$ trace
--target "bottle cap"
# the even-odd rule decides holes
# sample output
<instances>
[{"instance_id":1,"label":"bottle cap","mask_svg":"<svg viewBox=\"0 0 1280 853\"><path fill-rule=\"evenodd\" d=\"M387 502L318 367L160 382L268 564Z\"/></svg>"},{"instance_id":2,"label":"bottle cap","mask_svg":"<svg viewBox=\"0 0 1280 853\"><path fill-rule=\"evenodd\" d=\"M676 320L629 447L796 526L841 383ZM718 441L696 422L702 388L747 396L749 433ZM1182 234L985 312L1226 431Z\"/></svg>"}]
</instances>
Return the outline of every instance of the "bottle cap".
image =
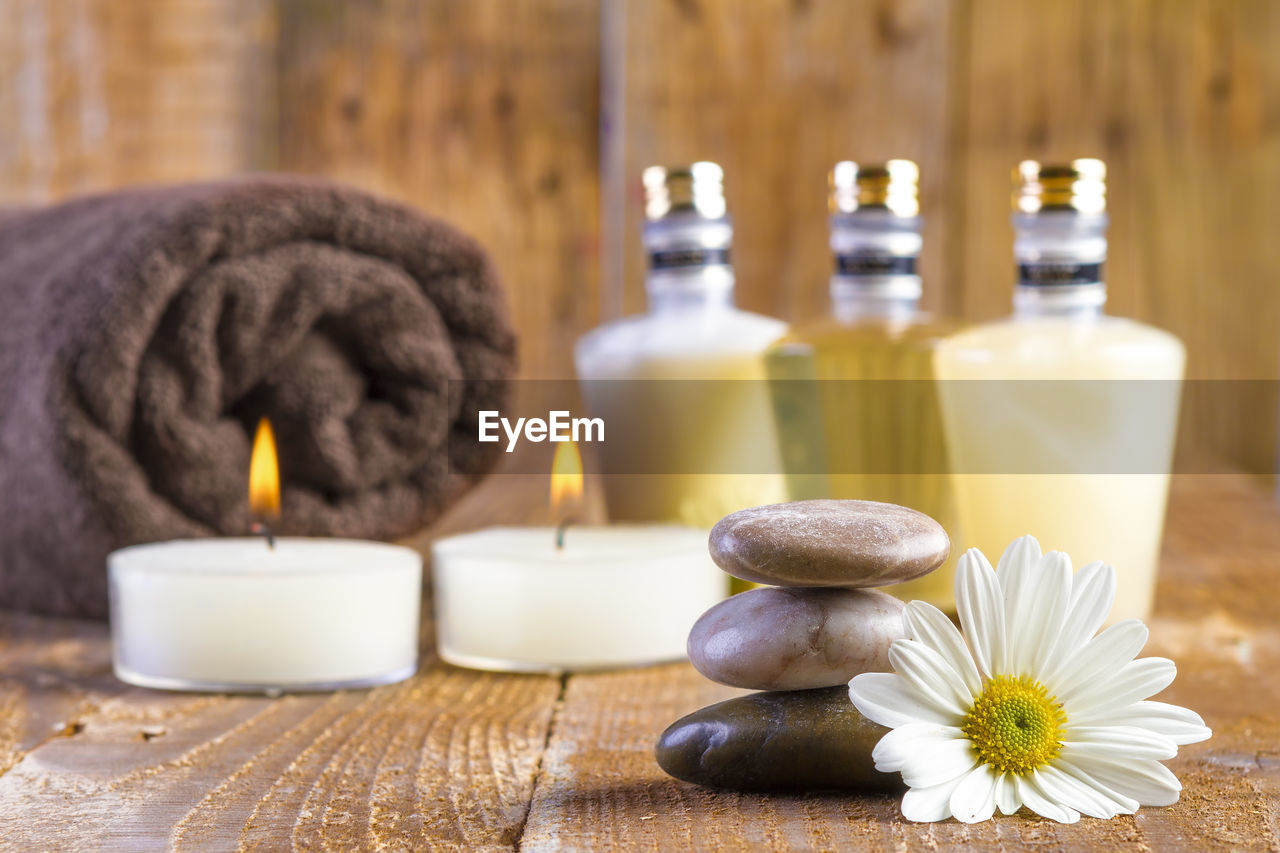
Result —
<instances>
[{"instance_id":1,"label":"bottle cap","mask_svg":"<svg viewBox=\"0 0 1280 853\"><path fill-rule=\"evenodd\" d=\"M652 221L677 213L690 213L709 219L719 219L725 217L726 207L723 186L723 170L718 164L707 161L699 161L686 166L652 166L645 169L642 176L646 195L646 218Z\"/></svg>"},{"instance_id":2,"label":"bottle cap","mask_svg":"<svg viewBox=\"0 0 1280 853\"><path fill-rule=\"evenodd\" d=\"M1014 210L1023 213L1037 213L1041 211L1062 210L1090 214L1101 214L1106 210L1106 166L1100 159L1082 158L1063 164L1052 164L1031 160L1022 161L1013 172L1014 188L1012 200Z\"/></svg>"},{"instance_id":3,"label":"bottle cap","mask_svg":"<svg viewBox=\"0 0 1280 853\"><path fill-rule=\"evenodd\" d=\"M896 216L913 217L919 214L918 184L919 180L919 168L912 160L894 159L881 164L861 164L851 161L841 161L834 166L829 175L829 209L832 214L851 213L860 209L883 209Z\"/></svg>"}]
</instances>

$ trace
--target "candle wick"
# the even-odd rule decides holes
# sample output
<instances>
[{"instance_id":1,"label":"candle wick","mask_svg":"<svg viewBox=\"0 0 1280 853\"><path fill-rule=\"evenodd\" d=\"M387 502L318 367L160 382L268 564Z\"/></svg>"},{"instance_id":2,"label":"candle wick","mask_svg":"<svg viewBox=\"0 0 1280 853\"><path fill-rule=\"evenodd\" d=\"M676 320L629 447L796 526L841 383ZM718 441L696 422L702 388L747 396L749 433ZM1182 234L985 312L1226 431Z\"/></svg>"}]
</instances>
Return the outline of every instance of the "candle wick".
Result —
<instances>
[{"instance_id":1,"label":"candle wick","mask_svg":"<svg viewBox=\"0 0 1280 853\"><path fill-rule=\"evenodd\" d=\"M267 545L270 550L274 550L275 546L275 536L270 526L264 522L255 522L251 527L251 532L262 536L265 538Z\"/></svg>"},{"instance_id":2,"label":"candle wick","mask_svg":"<svg viewBox=\"0 0 1280 853\"><path fill-rule=\"evenodd\" d=\"M555 546L557 550L563 550L565 535L568 527L574 521L570 518L566 518L556 527L555 534Z\"/></svg>"}]
</instances>

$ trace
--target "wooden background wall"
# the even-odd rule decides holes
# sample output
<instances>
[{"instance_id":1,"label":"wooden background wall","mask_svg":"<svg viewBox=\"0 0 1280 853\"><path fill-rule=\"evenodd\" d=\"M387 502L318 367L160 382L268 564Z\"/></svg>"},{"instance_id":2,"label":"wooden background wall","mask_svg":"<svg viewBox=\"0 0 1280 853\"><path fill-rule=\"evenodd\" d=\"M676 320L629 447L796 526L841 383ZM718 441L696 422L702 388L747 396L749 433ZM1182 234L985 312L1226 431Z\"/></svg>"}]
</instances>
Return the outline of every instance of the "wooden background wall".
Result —
<instances>
[{"instance_id":1,"label":"wooden background wall","mask_svg":"<svg viewBox=\"0 0 1280 853\"><path fill-rule=\"evenodd\" d=\"M473 0L0 0L0 201L41 201L99 188L270 169L322 173L417 203L471 231L492 249L506 275L528 377L569 376L571 342L580 331L642 305L637 173L646 164L711 158L724 163L735 222L741 305L796 320L823 310L826 273L824 175L834 160L912 157L922 165L928 306L975 320L1006 313L1011 285L1008 173L1018 159L1102 156L1109 162L1112 227L1110 310L1169 328L1188 342L1193 378L1277 379L1280 366L1280 3L1263 0ZM1256 395L1190 413L1194 439L1260 472L1274 469L1277 401L1262 385Z\"/></svg>"}]
</instances>

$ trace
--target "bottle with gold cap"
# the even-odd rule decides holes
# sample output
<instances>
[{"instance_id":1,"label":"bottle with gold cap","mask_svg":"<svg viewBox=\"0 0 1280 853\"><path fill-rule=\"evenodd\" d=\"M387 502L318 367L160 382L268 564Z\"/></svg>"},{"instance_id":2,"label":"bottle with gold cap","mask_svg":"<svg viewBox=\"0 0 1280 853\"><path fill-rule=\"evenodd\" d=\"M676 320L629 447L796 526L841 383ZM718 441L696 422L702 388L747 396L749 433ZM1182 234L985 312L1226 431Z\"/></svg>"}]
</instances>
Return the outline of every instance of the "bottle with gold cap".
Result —
<instances>
[{"instance_id":1,"label":"bottle with gold cap","mask_svg":"<svg viewBox=\"0 0 1280 853\"><path fill-rule=\"evenodd\" d=\"M1011 318L969 329L945 341L935 356L963 536L959 547L976 546L992 557L1018 536L1033 534L1045 549L1067 552L1079 567L1097 559L1116 566L1117 596L1111 619L1145 618L1151 609L1185 358L1183 346L1173 335L1131 320L1105 315L1106 201L1104 163L1095 159L1081 159L1060 165L1024 161L1014 170L1013 217L1017 278Z\"/></svg>"},{"instance_id":2,"label":"bottle with gold cap","mask_svg":"<svg viewBox=\"0 0 1280 853\"><path fill-rule=\"evenodd\" d=\"M647 214L643 238L648 257L647 312L602 326L585 335L575 347L575 363L588 406L619 438L603 443L600 454L608 512L614 520L667 520L708 528L730 511L783 499L784 495L763 370L762 351L786 330L783 322L737 309L734 304L734 274L730 259L733 226L726 210L722 169L713 162L698 162L686 167L651 167L643 172Z\"/></svg>"},{"instance_id":3,"label":"bottle with gold cap","mask_svg":"<svg viewBox=\"0 0 1280 853\"><path fill-rule=\"evenodd\" d=\"M922 246L917 164L907 160L891 160L882 164L838 163L830 173L830 243L834 266L830 281L830 317L794 329L772 347L766 356L781 451L791 498L824 497L883 501L910 506L935 518L955 537L954 504L933 372L933 349L955 326L922 312L918 305L923 288L917 265ZM946 610L954 609L953 585L955 553L939 571L890 590L901 597L925 599Z\"/></svg>"}]
</instances>

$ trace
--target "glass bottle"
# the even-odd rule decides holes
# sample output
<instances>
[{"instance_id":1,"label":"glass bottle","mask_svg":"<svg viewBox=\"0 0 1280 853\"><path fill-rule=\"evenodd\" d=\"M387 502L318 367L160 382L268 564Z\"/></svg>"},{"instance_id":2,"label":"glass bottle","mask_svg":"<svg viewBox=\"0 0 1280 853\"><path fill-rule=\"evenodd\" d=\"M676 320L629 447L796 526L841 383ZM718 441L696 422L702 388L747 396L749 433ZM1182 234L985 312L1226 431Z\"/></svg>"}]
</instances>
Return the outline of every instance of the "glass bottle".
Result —
<instances>
[{"instance_id":1,"label":"glass bottle","mask_svg":"<svg viewBox=\"0 0 1280 853\"><path fill-rule=\"evenodd\" d=\"M957 475L957 497L965 546L979 546L993 561L1012 539L1030 532L1046 550L1067 551L1077 568L1096 559L1116 566L1118 595L1110 619L1145 618L1150 612L1166 502L1185 352L1175 336L1140 323L1104 314L1106 238L1105 165L1097 159L1079 159L1062 166L1025 161L1014 171L1014 250L1018 274L1013 317L966 330L943 343L936 358L949 445Z\"/></svg>"},{"instance_id":2,"label":"glass bottle","mask_svg":"<svg viewBox=\"0 0 1280 853\"><path fill-rule=\"evenodd\" d=\"M827 318L795 328L770 348L766 358L789 493L793 499L820 497L884 501L912 507L935 518L956 539L954 503L933 372L933 349L955 326L932 318L918 308L923 286L916 265L922 246L917 164L907 160L891 160L883 164L838 163L830 174L830 243L835 265L830 281L831 314ZM947 611L954 610L954 572L956 549L943 567L925 577L888 589L906 600L920 597Z\"/></svg>"},{"instance_id":3,"label":"glass bottle","mask_svg":"<svg viewBox=\"0 0 1280 853\"><path fill-rule=\"evenodd\" d=\"M783 322L737 309L734 304L734 272L730 260L732 224L726 210L721 167L708 161L685 167L651 167L642 174L647 198L643 240L648 254L647 312L607 324L586 334L575 347L575 364L588 408L626 440L605 441L599 454L609 515L614 521L664 520L708 528L726 514L747 507L785 499L762 362L762 351L786 330Z\"/></svg>"}]
</instances>

